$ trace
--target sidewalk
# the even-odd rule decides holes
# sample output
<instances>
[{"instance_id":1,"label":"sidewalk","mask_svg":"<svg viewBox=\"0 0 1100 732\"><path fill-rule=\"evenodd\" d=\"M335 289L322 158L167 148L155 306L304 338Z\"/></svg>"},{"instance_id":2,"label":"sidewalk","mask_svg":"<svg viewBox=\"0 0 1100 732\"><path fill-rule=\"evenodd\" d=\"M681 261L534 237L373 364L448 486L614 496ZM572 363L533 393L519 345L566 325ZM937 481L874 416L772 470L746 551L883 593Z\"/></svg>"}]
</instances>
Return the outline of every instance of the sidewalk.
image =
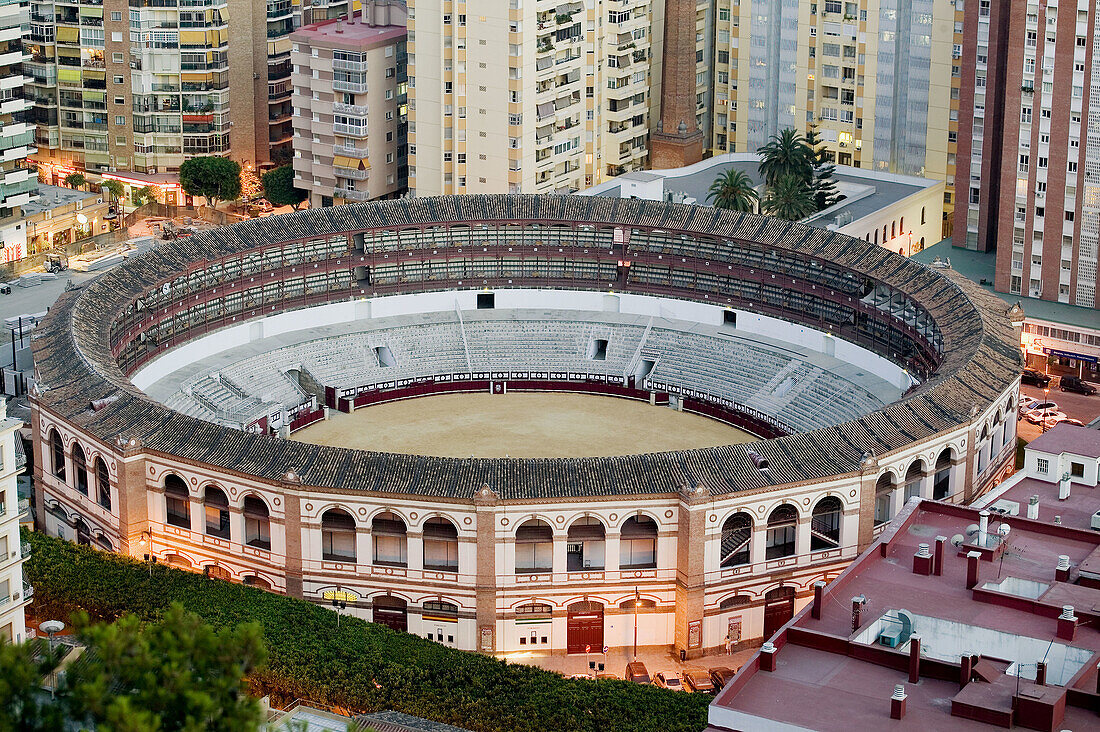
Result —
<instances>
[{"instance_id":1,"label":"sidewalk","mask_svg":"<svg viewBox=\"0 0 1100 732\"><path fill-rule=\"evenodd\" d=\"M626 664L634 659L631 648L615 648L606 655L599 653L564 655L507 654L507 661L522 663L568 675L589 673L588 661L605 664L605 672L623 679ZM685 669L705 670L721 666L737 669L753 656L759 646L737 650L732 654L711 655L681 663L668 649L639 648L638 659L644 663L651 676L660 671L673 671L680 673Z\"/></svg>"}]
</instances>

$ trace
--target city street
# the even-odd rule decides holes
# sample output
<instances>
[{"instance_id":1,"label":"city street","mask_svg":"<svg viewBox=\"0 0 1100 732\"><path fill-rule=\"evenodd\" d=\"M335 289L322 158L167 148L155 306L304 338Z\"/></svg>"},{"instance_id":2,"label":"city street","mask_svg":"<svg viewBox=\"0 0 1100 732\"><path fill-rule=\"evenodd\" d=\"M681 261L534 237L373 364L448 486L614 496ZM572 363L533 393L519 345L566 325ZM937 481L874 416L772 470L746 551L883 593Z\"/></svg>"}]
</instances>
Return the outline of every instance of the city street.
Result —
<instances>
[{"instance_id":1,"label":"city street","mask_svg":"<svg viewBox=\"0 0 1100 732\"><path fill-rule=\"evenodd\" d=\"M1089 396L1067 392L1062 392L1054 385L1045 396L1059 405L1059 410L1065 413L1068 417L1077 419L1087 425L1100 416L1100 394ZM1042 427L1021 419L1018 425L1018 435L1024 440L1029 442L1039 436L1042 432ZM1022 399L1044 399L1044 390L1034 386L1022 385L1021 389Z\"/></svg>"}]
</instances>

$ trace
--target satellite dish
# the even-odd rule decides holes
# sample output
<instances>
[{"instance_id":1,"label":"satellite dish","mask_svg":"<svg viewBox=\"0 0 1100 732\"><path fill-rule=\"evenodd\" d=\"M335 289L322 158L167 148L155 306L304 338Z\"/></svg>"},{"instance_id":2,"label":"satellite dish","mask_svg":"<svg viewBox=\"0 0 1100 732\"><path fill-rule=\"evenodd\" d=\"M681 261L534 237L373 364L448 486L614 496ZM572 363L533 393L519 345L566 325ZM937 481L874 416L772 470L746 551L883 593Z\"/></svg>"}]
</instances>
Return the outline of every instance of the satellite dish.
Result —
<instances>
[{"instance_id":1,"label":"satellite dish","mask_svg":"<svg viewBox=\"0 0 1100 732\"><path fill-rule=\"evenodd\" d=\"M980 528L978 524L971 524L966 527L965 532L966 536L972 536L979 532Z\"/></svg>"},{"instance_id":2,"label":"satellite dish","mask_svg":"<svg viewBox=\"0 0 1100 732\"><path fill-rule=\"evenodd\" d=\"M1010 534L1011 527L1005 523L1000 523L997 530L998 534L1002 537L1006 537Z\"/></svg>"},{"instance_id":3,"label":"satellite dish","mask_svg":"<svg viewBox=\"0 0 1100 732\"><path fill-rule=\"evenodd\" d=\"M951 544L957 548L964 543L965 539L962 534L955 534L951 539Z\"/></svg>"},{"instance_id":4,"label":"satellite dish","mask_svg":"<svg viewBox=\"0 0 1100 732\"><path fill-rule=\"evenodd\" d=\"M65 625L62 621L56 620L46 620L39 625L40 630L50 635L60 632L65 629Z\"/></svg>"}]
</instances>

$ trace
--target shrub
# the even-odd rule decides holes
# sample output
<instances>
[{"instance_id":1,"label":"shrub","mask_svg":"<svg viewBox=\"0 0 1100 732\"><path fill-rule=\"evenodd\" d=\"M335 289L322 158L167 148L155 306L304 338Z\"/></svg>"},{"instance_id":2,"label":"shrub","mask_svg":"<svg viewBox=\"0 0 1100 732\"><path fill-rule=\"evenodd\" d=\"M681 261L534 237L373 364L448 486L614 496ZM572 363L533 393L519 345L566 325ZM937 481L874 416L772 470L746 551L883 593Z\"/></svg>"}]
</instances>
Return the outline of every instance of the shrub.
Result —
<instances>
[{"instance_id":1,"label":"shrub","mask_svg":"<svg viewBox=\"0 0 1100 732\"><path fill-rule=\"evenodd\" d=\"M35 590L35 614L67 619L74 610L83 610L95 619L112 620L128 612L147 620L160 618L173 601L219 629L254 620L262 625L269 654L267 665L249 675L250 691L257 695L271 694L276 703L300 699L365 712L392 709L482 732L568 730L600 732L702 730L710 696L667 691L620 681L571 680L543 670L445 646L352 617L338 618L331 610L311 603L155 564L150 573L146 564L39 534L29 536L34 551L25 568Z\"/></svg>"}]
</instances>

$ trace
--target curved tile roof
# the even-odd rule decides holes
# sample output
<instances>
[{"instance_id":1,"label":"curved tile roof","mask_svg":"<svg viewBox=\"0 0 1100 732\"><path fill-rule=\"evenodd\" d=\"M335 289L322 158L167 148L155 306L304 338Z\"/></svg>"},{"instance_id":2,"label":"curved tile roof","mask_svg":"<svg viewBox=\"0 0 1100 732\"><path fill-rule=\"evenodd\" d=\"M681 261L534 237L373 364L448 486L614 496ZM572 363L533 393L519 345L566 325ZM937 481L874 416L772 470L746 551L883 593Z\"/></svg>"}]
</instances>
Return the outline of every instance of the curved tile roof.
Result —
<instances>
[{"instance_id":1,"label":"curved tile roof","mask_svg":"<svg viewBox=\"0 0 1100 732\"><path fill-rule=\"evenodd\" d=\"M599 197L481 195L399 200L317 209L244 222L162 245L107 272L88 285L62 295L33 336L42 406L103 440L138 438L149 449L278 482L291 470L308 486L470 499L485 484L506 500L582 496L669 493L688 485L702 484L717 495L856 472L864 452L883 454L969 421L972 406L982 410L997 401L1014 383L1022 366L1017 336L1008 318L1004 302L950 271L934 270L858 239L794 223L711 208ZM207 260L277 242L383 227L491 220L621 224L739 239L773 247L783 255L823 258L904 292L929 312L943 336L942 361L936 374L904 398L862 418L833 427L748 444L606 458L542 459L449 458L381 453L306 444L238 431L172 412L132 386L111 355L109 320L154 284ZM759 472L746 454L750 448L769 460L769 471ZM92 401L114 399L95 411Z\"/></svg>"}]
</instances>

